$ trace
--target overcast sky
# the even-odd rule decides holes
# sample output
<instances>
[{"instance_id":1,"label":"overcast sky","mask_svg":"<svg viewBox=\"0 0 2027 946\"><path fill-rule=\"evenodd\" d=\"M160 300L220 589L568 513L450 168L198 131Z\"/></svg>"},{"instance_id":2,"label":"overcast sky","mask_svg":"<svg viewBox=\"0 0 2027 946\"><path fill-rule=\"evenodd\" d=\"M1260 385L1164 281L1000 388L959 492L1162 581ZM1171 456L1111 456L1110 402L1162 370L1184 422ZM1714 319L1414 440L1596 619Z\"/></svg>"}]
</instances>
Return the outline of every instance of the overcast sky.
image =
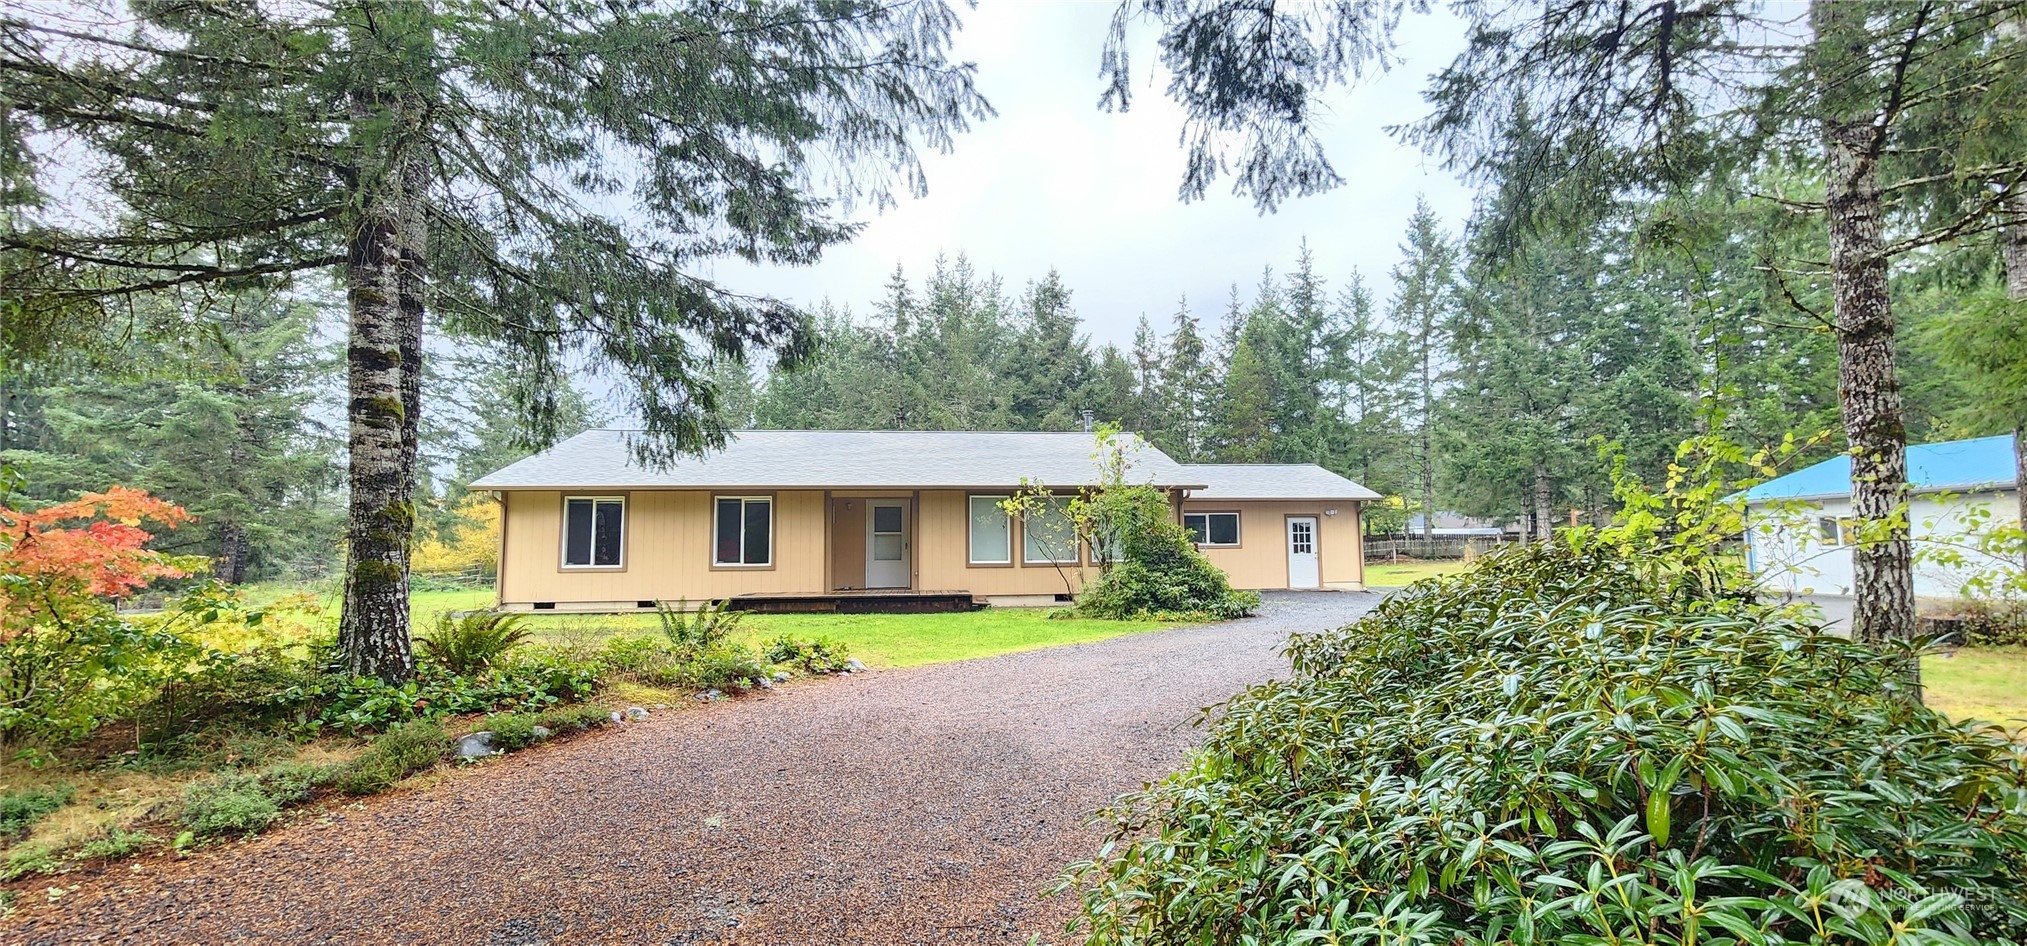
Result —
<instances>
[{"instance_id":1,"label":"overcast sky","mask_svg":"<svg viewBox=\"0 0 2027 946\"><path fill-rule=\"evenodd\" d=\"M985 0L967 15L953 57L978 64L978 87L1000 113L957 139L953 153L925 155L929 194L880 213L865 209L866 229L854 243L830 250L818 266L793 268L720 264L715 275L729 286L814 304L827 298L866 317L897 262L918 286L938 254L967 254L978 270L1003 276L1010 295L1054 265L1073 292L1073 304L1096 341L1126 344L1141 313L1165 325L1182 296L1207 325L1214 325L1234 281L1249 298L1264 265L1286 270L1306 237L1333 292L1356 266L1384 302L1392 290L1386 274L1398 258L1401 233L1419 192L1426 196L1454 234L1470 210L1470 191L1435 162L1386 135L1385 127L1423 115L1423 81L1462 48L1461 30L1447 14L1411 19L1402 34L1403 64L1331 96L1324 141L1345 185L1324 195L1285 202L1277 213L1261 217L1249 199L1231 195L1224 181L1204 200L1185 205L1176 198L1182 172L1181 111L1162 94L1165 77L1152 76L1153 43L1135 47L1137 96L1128 114L1098 111L1100 51L1114 1Z\"/></svg>"}]
</instances>

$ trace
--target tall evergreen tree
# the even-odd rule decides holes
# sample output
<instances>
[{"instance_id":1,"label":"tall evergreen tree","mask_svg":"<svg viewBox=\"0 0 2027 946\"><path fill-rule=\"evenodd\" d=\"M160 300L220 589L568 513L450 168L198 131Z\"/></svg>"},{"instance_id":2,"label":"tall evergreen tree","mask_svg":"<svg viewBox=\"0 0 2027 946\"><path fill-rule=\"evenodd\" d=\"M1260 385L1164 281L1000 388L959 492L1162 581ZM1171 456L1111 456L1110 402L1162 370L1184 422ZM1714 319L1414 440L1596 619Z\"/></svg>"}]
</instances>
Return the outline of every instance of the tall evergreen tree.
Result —
<instances>
[{"instance_id":1,"label":"tall evergreen tree","mask_svg":"<svg viewBox=\"0 0 2027 946\"><path fill-rule=\"evenodd\" d=\"M1454 303L1456 251L1425 198L1419 198L1401 249L1404 258L1391 270L1396 289L1388 314L1396 333L1395 355L1400 359L1412 393L1402 416L1410 431L1405 480L1419 493L1423 538L1431 538L1436 507L1438 455L1435 428L1441 380L1446 367L1444 330Z\"/></svg>"},{"instance_id":2,"label":"tall evergreen tree","mask_svg":"<svg viewBox=\"0 0 2027 946\"><path fill-rule=\"evenodd\" d=\"M412 674L406 568L413 522L424 318L432 312L447 329L496 341L515 353L534 401L558 380L567 353L622 380L617 389L648 428L638 448L650 462L721 441L715 393L697 379L715 357L776 345L793 357L807 348L802 315L786 303L725 292L693 272L701 261L722 255L799 264L857 232L831 197L885 199L891 171L919 192L918 146L941 147L988 108L972 87L970 68L945 60L957 17L940 2L724 5L570 1L530 6L478 0L346 0L317 6L147 4L80 31L18 10L0 17L0 92L18 117L6 145L35 181L62 174L123 205L109 218L70 217L52 208L10 208L0 287L12 325L105 323L124 297L336 272L348 296L350 515L340 654L349 671L399 681ZM53 138L78 143L105 159L103 174L57 166L35 143ZM810 192L808 166L835 159L839 194ZM624 217L604 209L623 193Z\"/></svg>"},{"instance_id":3,"label":"tall evergreen tree","mask_svg":"<svg viewBox=\"0 0 2027 946\"><path fill-rule=\"evenodd\" d=\"M1010 425L1017 430L1073 430L1082 425L1080 411L1087 408L1086 393L1094 367L1087 339L1080 331L1080 321L1070 304L1071 293L1053 267L1042 280L1029 284L1018 307L1018 327L1001 363L1002 386L1007 392Z\"/></svg>"},{"instance_id":4,"label":"tall evergreen tree","mask_svg":"<svg viewBox=\"0 0 2027 946\"><path fill-rule=\"evenodd\" d=\"M11 449L0 451L0 459L22 469L27 502L55 502L118 484L148 490L190 510L199 522L173 535L176 551L211 555L213 575L229 583L284 577L320 577L332 564L329 553L340 526L336 437L317 420L316 401L333 390L339 368L316 339L317 309L299 300L245 293L218 315L217 332L189 353L139 337L122 346L120 360L155 366L145 375L73 364L65 379L34 388L18 404Z\"/></svg>"},{"instance_id":5,"label":"tall evergreen tree","mask_svg":"<svg viewBox=\"0 0 2027 946\"><path fill-rule=\"evenodd\" d=\"M1205 457L1207 415L1214 392L1215 377L1208 359L1209 352L1198 327L1198 321L1188 310L1187 299L1179 301L1170 332L1164 344L1165 355L1160 370L1160 390L1163 396L1157 428L1163 436L1155 443L1171 455L1186 462L1194 462Z\"/></svg>"}]
</instances>

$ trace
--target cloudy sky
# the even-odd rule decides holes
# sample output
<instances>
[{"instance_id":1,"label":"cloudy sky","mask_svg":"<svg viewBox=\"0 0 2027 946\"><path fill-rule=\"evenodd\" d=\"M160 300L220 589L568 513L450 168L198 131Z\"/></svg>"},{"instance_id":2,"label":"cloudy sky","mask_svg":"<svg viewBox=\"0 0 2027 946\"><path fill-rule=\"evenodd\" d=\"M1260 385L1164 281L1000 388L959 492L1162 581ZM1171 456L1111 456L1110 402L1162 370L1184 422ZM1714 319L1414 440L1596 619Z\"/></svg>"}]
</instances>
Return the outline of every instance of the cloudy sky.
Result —
<instances>
[{"instance_id":1,"label":"cloudy sky","mask_svg":"<svg viewBox=\"0 0 2027 946\"><path fill-rule=\"evenodd\" d=\"M1324 139L1332 161L1348 183L1324 195L1287 202L1268 217L1220 184L1206 200L1184 205L1176 198L1184 161L1178 142L1182 113L1161 93L1165 79L1151 74L1152 43L1136 46L1137 96L1128 114L1099 112L1097 66L1113 0L984 0L967 17L954 56L978 64L978 86L1000 113L958 139L953 153L924 157L930 193L879 213L864 211L869 226L855 243L831 250L817 267L763 269L723 263L715 275L737 289L766 292L811 305L827 298L865 316L897 262L918 283L938 254L967 254L978 269L1002 275L1010 292L1055 266L1073 292L1073 303L1096 341L1127 342L1141 313L1163 324L1185 295L1192 310L1213 323L1235 281L1248 296L1265 265L1285 269L1306 237L1332 289L1358 268L1384 299L1390 291L1386 271L1398 260L1401 231L1419 193L1426 196L1454 233L1471 205L1467 188L1415 149L1396 143L1383 128L1421 116L1425 76L1449 61L1463 43L1457 22L1441 15L1409 20L1402 36L1403 63L1350 89L1332 92Z\"/></svg>"}]
</instances>

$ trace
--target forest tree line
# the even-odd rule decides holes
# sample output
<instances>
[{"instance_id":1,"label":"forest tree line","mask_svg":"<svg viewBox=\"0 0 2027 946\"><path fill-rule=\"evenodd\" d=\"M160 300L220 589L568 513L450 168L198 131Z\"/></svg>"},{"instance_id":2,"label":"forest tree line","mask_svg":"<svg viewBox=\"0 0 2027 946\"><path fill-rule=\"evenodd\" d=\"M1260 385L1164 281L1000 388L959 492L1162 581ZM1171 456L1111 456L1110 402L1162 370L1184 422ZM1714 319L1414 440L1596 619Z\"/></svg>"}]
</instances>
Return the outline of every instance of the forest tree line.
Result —
<instances>
[{"instance_id":1,"label":"forest tree line","mask_svg":"<svg viewBox=\"0 0 2027 946\"><path fill-rule=\"evenodd\" d=\"M1716 194L1702 206L1630 206L1614 225L1499 253L1481 219L1453 235L1424 203L1404 225L1400 257L1380 287L1356 264L1321 264L1307 248L1243 289L1235 283L1222 310L1202 315L1181 300L1164 319L1139 318L1131 344L1094 343L1069 287L1053 269L1014 291L963 256L938 259L914 279L900 266L864 314L826 302L814 314L815 355L791 370L720 360L708 371L732 428L1080 430L1083 411L1136 432L1181 462L1316 462L1395 499L1368 508L1367 530L1393 533L1424 508L1545 528L1613 509L1601 441L1622 446L1632 471L1656 481L1684 438L1717 431L1750 446L1828 434L1798 460L1813 461L1844 448L1837 418L1835 342L1826 328L1798 320L1796 291L1763 264L1777 242L1806 238L1774 216L1742 214ZM31 502L55 502L113 482L146 487L202 517L173 541L214 558L226 580L315 578L335 568L343 525L343 438L333 428L344 379L327 305L310 298L248 295L214 334L190 343L134 338L116 354L41 366L0 383L0 456L22 472L13 492ZM418 534L424 540L458 529L465 484L528 453L538 441L515 407L511 367L482 347L438 345L427 362ZM1901 336L1912 442L2005 431L1960 374L1941 364L1941 330L2004 288L1993 248L1973 246L1900 273L1895 294L1913 323ZM558 427L566 433L616 419L574 383L558 395ZM1656 236L1696 213L1719 217L1716 237L1691 246ZM171 367L139 376L123 366L137 362Z\"/></svg>"},{"instance_id":2,"label":"forest tree line","mask_svg":"<svg viewBox=\"0 0 2027 946\"><path fill-rule=\"evenodd\" d=\"M1611 225L1554 239L1532 239L1520 253L1497 247L1482 218L1453 236L1424 203L1407 222L1386 289L1377 289L1356 263L1327 269L1306 249L1244 290L1235 284L1222 311L1202 315L1183 301L1162 320L1141 316L1129 346L1092 342L1070 289L1053 269L1015 292L962 256L940 259L916 280L897 267L882 297L862 316L826 303L816 318L817 355L796 371L749 371L729 364L714 376L734 423L762 428L1076 430L1083 411L1137 433L1183 462L1315 462L1401 501L1370 508L1367 528L1392 532L1423 507L1547 528L1578 517L1596 522L1614 508L1604 443L1622 447L1631 471L1657 483L1683 439L1716 432L1746 446L1777 445L1789 434L1816 442L1792 461L1809 463L1844 449L1838 420L1836 345L1828 328L1795 314L1808 288L1786 284L1765 262L1776 252L1801 252L1808 232L1776 216L1745 214L1718 193L1694 203L1627 206ZM2006 432L1959 373L1939 364L1942 328L2003 286L1991 248L1972 247L1902 273L1894 287L1913 323L1901 339L1912 442ZM1706 237L1691 245L1680 228L1691 215L1703 215Z\"/></svg>"}]
</instances>

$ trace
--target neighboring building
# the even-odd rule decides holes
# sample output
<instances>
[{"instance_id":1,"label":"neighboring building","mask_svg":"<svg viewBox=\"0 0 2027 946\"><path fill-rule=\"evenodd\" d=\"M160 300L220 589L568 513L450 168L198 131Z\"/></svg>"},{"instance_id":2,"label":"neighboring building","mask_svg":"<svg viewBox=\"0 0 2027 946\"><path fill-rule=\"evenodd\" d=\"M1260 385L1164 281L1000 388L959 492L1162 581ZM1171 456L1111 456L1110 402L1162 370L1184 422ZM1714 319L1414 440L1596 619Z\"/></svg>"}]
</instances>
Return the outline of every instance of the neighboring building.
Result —
<instances>
[{"instance_id":1,"label":"neighboring building","mask_svg":"<svg viewBox=\"0 0 2027 946\"><path fill-rule=\"evenodd\" d=\"M1429 535L1434 538L1498 538L1520 532L1518 524L1502 524L1490 518L1467 517L1457 513L1437 511ZM1410 538L1422 537L1423 533L1423 514L1417 513L1408 518L1400 534Z\"/></svg>"},{"instance_id":2,"label":"neighboring building","mask_svg":"<svg viewBox=\"0 0 2027 946\"><path fill-rule=\"evenodd\" d=\"M1942 599L1959 596L1969 576L2019 566L1976 552L1974 530L1979 522L2018 522L2018 486L2012 436L1999 436L1908 447L1909 521L1915 548L1915 595ZM1855 583L1851 543L1854 525L1851 501L1850 457L1839 456L1755 486L1746 492L1748 565L1764 586L1791 593L1849 595ZM1962 563L1942 561L1960 555Z\"/></svg>"},{"instance_id":3,"label":"neighboring building","mask_svg":"<svg viewBox=\"0 0 2027 946\"><path fill-rule=\"evenodd\" d=\"M740 431L723 451L653 470L635 463L626 431L592 430L473 482L472 489L493 491L503 505L498 604L505 609L612 611L653 607L655 600L701 600L753 595L847 594L882 589L965 593L999 604L1044 604L1067 598L1098 572L1091 552L1073 540L1061 514L1012 521L997 505L1026 483L1045 484L1061 495L1096 482L1095 442L1089 433L858 431ZM1210 557L1242 588L1362 588L1359 504L1378 495L1317 465L1185 466L1132 437L1132 479L1161 489Z\"/></svg>"}]
</instances>

